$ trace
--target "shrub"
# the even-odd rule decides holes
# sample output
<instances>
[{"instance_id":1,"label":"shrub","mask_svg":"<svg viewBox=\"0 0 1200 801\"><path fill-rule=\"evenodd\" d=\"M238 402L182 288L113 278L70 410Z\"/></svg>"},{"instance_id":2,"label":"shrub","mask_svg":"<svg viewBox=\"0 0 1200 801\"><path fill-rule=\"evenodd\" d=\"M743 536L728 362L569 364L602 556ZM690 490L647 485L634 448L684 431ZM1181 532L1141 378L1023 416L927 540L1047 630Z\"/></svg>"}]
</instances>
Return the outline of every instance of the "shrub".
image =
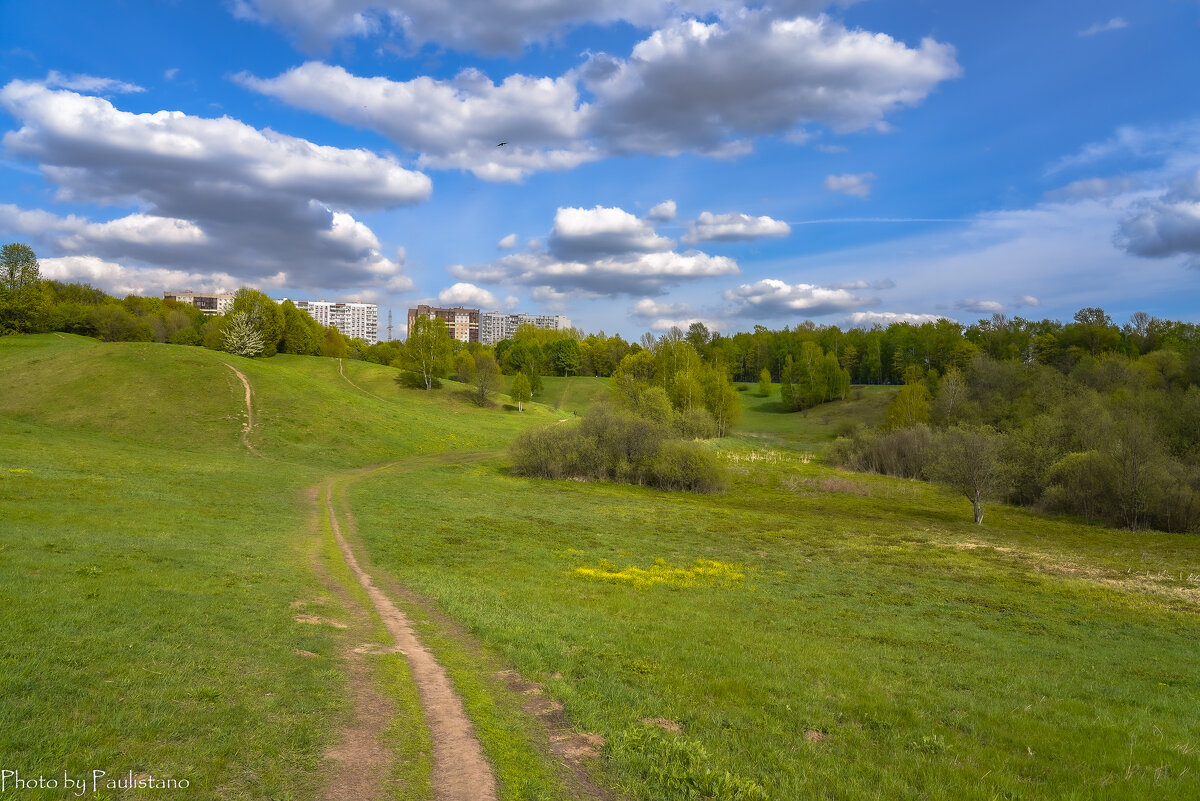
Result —
<instances>
[{"instance_id":1,"label":"shrub","mask_svg":"<svg viewBox=\"0 0 1200 801\"><path fill-rule=\"evenodd\" d=\"M680 436L686 439L708 439L716 436L718 428L716 420L708 410L700 407L695 407L684 412L677 413L674 420L674 428Z\"/></svg>"},{"instance_id":2,"label":"shrub","mask_svg":"<svg viewBox=\"0 0 1200 801\"><path fill-rule=\"evenodd\" d=\"M906 428L896 429L881 433L863 427L857 428L850 438L839 438L830 449L829 458L833 463L855 470L907 478L916 478L921 476L926 460L927 451L933 440L932 430L923 423Z\"/></svg>"},{"instance_id":3,"label":"shrub","mask_svg":"<svg viewBox=\"0 0 1200 801\"><path fill-rule=\"evenodd\" d=\"M700 443L685 442L675 438L672 428L601 404L576 424L557 424L524 432L515 439L510 449L515 474L551 479L577 478L615 481L678 490L708 493L722 491L726 484L726 473L713 454Z\"/></svg>"}]
</instances>

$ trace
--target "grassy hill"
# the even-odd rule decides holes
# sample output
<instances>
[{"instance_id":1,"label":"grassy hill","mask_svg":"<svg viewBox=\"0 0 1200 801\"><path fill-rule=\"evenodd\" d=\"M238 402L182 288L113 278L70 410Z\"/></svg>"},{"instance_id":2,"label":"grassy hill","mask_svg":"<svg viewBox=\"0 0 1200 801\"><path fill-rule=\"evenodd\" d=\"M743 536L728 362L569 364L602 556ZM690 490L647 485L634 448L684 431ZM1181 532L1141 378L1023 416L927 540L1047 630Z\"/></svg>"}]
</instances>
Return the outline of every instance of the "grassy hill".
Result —
<instances>
[{"instance_id":1,"label":"grassy hill","mask_svg":"<svg viewBox=\"0 0 1200 801\"><path fill-rule=\"evenodd\" d=\"M512 667L561 705L577 728L603 736L601 780L638 799L871 798L1200 798L1200 650L1200 542L1189 536L1108 530L999 507L975 527L968 502L927 484L832 471L809 457L844 426L883 415L888 387L802 414L785 415L749 391L738 435L714 445L734 474L728 494L702 497L614 485L531 480L508 475L503 456L460 458L454 454L499 451L525 426L553 421L596 398L605 381L547 378L544 402L525 413L471 405L451 381L440 393L399 389L388 367L300 356L250 361L199 349L49 336L0 338L0 541L0 755L24 774L81 774L94 768L190 777L186 799L318 797L323 754L347 711L346 608L316 573L323 560L311 489L336 475L371 560L415 593L405 603L454 677L502 775L502 798L563 798L555 784L523 778L519 763L546 759L526 742L521 702L504 701L494 673ZM255 455L243 445L244 390L231 365L253 385ZM353 470L405 458L404 470ZM438 622L444 614L459 627L454 638Z\"/></svg>"}]
</instances>

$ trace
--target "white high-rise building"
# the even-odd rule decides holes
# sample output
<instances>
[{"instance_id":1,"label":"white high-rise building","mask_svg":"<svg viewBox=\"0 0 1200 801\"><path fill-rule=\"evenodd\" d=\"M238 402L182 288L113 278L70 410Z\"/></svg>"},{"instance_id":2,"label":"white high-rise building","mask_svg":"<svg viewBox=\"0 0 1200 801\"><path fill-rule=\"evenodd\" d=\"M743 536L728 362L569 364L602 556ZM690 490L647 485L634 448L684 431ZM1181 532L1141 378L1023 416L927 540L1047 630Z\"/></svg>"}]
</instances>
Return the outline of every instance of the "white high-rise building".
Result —
<instances>
[{"instance_id":1,"label":"white high-rise building","mask_svg":"<svg viewBox=\"0 0 1200 801\"><path fill-rule=\"evenodd\" d=\"M165 300L172 300L182 303L189 303L193 305L206 315L218 315L228 313L232 308L234 300L234 295L230 293L200 293L189 290L178 292L164 291L163 296Z\"/></svg>"},{"instance_id":2,"label":"white high-rise building","mask_svg":"<svg viewBox=\"0 0 1200 801\"><path fill-rule=\"evenodd\" d=\"M297 300L292 301L297 308L305 311L322 325L331 326L347 337L361 339L372 345L377 343L378 333L378 308L376 304Z\"/></svg>"},{"instance_id":3,"label":"white high-rise building","mask_svg":"<svg viewBox=\"0 0 1200 801\"><path fill-rule=\"evenodd\" d=\"M561 315L512 314L497 312L485 312L480 315L480 328L479 339L482 344L490 345L513 336L520 325L529 324L541 329L552 330L564 330L570 327L569 319Z\"/></svg>"}]
</instances>

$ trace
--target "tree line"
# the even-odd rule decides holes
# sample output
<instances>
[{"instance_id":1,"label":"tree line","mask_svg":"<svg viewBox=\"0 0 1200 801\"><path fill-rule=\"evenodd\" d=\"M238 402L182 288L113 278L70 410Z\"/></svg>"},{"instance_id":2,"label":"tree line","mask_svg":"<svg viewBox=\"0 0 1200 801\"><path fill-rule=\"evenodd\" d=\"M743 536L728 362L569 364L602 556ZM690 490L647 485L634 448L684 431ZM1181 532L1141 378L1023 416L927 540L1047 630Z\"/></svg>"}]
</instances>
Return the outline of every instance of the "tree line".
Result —
<instances>
[{"instance_id":1,"label":"tree line","mask_svg":"<svg viewBox=\"0 0 1200 801\"><path fill-rule=\"evenodd\" d=\"M1173 531L1200 532L1200 392L1189 342L1154 336L1152 325L1150 335L1139 334L1136 343L1152 345L1146 352L1101 349L1052 365L1016 357L1003 360L979 352L963 368L953 367L945 373L909 369L907 382L887 408L883 425L875 428L860 427L835 443L830 457L846 467L901 476L930 478L959 488L973 504L976 522L982 522L985 500L996 499L1131 529L1149 527ZM1119 345L1124 337L1105 324L1109 344Z\"/></svg>"}]
</instances>

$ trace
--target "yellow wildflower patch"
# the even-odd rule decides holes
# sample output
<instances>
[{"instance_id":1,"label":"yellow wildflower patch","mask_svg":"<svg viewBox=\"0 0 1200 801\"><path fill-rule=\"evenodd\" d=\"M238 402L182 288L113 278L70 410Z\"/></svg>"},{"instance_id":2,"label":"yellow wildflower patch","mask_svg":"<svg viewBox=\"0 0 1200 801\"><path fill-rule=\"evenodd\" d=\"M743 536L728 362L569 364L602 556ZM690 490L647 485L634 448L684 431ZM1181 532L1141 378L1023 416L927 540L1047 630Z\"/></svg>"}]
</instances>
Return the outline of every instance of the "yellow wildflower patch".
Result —
<instances>
[{"instance_id":1,"label":"yellow wildflower patch","mask_svg":"<svg viewBox=\"0 0 1200 801\"><path fill-rule=\"evenodd\" d=\"M739 566L712 560L698 559L692 567L674 567L659 559L648 568L629 566L621 569L604 559L598 567L578 567L573 572L581 577L644 588L660 584L678 588L687 588L697 586L734 586L740 584L744 578Z\"/></svg>"},{"instance_id":2,"label":"yellow wildflower patch","mask_svg":"<svg viewBox=\"0 0 1200 801\"><path fill-rule=\"evenodd\" d=\"M31 472L30 470L22 468L14 468L9 470L10 473L21 474L30 474Z\"/></svg>"}]
</instances>

